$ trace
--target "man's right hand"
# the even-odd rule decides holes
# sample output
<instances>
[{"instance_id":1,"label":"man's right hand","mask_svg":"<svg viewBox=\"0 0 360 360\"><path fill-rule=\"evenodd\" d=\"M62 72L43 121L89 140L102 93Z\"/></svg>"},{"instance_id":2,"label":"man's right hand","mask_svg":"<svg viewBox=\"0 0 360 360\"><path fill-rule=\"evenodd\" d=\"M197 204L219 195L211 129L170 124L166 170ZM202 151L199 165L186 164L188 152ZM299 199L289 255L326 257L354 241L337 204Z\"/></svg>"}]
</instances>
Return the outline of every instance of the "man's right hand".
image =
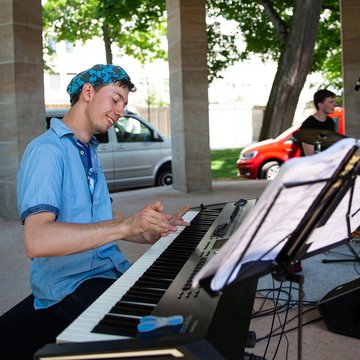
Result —
<instances>
[{"instance_id":1,"label":"man's right hand","mask_svg":"<svg viewBox=\"0 0 360 360\"><path fill-rule=\"evenodd\" d=\"M173 215L167 214L163 212L164 208L161 202L156 202L149 205L140 210L139 212L129 217L122 221L123 224L128 226L129 240L139 242L146 242L153 243L159 238L167 235L177 230L177 226L172 223ZM145 236L143 240L141 240L143 233L149 233L153 236Z\"/></svg>"}]
</instances>

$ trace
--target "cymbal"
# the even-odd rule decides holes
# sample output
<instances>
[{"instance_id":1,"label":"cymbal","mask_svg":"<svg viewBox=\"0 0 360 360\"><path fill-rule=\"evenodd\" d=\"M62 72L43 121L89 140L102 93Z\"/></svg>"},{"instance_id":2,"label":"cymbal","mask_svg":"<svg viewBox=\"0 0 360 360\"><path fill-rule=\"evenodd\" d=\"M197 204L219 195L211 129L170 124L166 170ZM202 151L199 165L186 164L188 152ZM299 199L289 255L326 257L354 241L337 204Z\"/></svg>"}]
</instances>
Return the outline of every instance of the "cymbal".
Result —
<instances>
[{"instance_id":1,"label":"cymbal","mask_svg":"<svg viewBox=\"0 0 360 360\"><path fill-rule=\"evenodd\" d=\"M329 146L342 139L347 137L346 136L330 130L316 129L299 129L292 134L298 141L310 144L314 144L317 141L324 145L328 145Z\"/></svg>"}]
</instances>

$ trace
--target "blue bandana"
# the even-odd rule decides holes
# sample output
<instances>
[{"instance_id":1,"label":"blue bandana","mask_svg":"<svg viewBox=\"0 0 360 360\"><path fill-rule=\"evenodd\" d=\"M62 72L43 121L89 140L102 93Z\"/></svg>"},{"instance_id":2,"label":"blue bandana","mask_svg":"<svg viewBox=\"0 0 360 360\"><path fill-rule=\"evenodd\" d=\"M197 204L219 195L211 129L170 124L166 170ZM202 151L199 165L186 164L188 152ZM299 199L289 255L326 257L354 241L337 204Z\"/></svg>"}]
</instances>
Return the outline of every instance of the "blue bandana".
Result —
<instances>
[{"instance_id":1,"label":"blue bandana","mask_svg":"<svg viewBox=\"0 0 360 360\"><path fill-rule=\"evenodd\" d=\"M67 88L67 91L70 96L70 100L75 95L81 92L82 88L85 83L90 83L93 87L97 86L104 85L118 81L124 80L131 81L130 78L124 69L119 66L111 65L106 65L98 64L93 66L93 67L78 74L71 80Z\"/></svg>"}]
</instances>

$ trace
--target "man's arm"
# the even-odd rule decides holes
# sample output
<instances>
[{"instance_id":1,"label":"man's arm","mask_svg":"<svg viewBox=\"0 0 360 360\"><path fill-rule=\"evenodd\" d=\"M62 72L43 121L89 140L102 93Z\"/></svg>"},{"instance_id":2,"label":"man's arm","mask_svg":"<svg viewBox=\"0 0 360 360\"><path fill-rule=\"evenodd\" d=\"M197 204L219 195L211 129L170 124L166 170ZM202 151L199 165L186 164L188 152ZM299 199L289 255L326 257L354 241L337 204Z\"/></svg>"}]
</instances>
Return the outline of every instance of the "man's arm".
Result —
<instances>
[{"instance_id":1,"label":"man's arm","mask_svg":"<svg viewBox=\"0 0 360 360\"><path fill-rule=\"evenodd\" d=\"M151 242L155 242L159 237L168 235L169 233L177 230L176 225L187 224L179 219L174 224L174 215L171 215L163 213L163 206L159 201L145 207L133 216L128 217L120 216L112 220L89 224L80 224L56 222L54 214L47 212L43 212L28 216L25 221L24 232L24 242L27 255L31 258L37 257L54 256L60 256L83 252L120 239L132 239L142 243ZM147 232L157 234L157 238L141 236Z\"/></svg>"},{"instance_id":2,"label":"man's arm","mask_svg":"<svg viewBox=\"0 0 360 360\"><path fill-rule=\"evenodd\" d=\"M314 155L315 153L315 146L310 144L304 143L302 143L302 146L305 156Z\"/></svg>"},{"instance_id":3,"label":"man's arm","mask_svg":"<svg viewBox=\"0 0 360 360\"><path fill-rule=\"evenodd\" d=\"M121 239L127 241L139 243L143 243L152 244L161 238L161 233L150 230L139 235L127 238ZM190 224L183 220L183 217L187 212L190 208L190 206L186 206L178 212L169 216L168 220L171 225L178 226L187 226ZM113 218L121 221L126 217L121 213L117 211L113 211Z\"/></svg>"}]
</instances>

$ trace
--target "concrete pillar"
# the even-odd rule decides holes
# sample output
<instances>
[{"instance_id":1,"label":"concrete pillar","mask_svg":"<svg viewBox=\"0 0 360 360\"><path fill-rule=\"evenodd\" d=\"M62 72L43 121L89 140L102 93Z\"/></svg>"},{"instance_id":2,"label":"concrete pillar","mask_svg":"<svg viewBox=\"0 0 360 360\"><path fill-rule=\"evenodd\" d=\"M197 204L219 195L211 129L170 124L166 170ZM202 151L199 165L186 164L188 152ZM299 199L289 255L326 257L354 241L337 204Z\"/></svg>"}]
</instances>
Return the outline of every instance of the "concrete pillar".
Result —
<instances>
[{"instance_id":1,"label":"concrete pillar","mask_svg":"<svg viewBox=\"0 0 360 360\"><path fill-rule=\"evenodd\" d=\"M355 91L355 86L360 76L360 4L359 0L341 0L341 25L342 59L344 86L344 103L346 126L345 130L347 135L357 138L360 138L360 91Z\"/></svg>"},{"instance_id":2,"label":"concrete pillar","mask_svg":"<svg viewBox=\"0 0 360 360\"><path fill-rule=\"evenodd\" d=\"M211 175L211 156L209 142L208 86L207 71L207 41L205 17L205 0L167 0L169 59L170 81L170 110L173 158L172 164L174 184L174 188L186 192L202 192L211 191L212 180Z\"/></svg>"},{"instance_id":3,"label":"concrete pillar","mask_svg":"<svg viewBox=\"0 0 360 360\"><path fill-rule=\"evenodd\" d=\"M24 149L29 141L44 130L44 98L43 75L42 36L42 17L41 0L0 0L0 90L0 195L0 216L6 220L19 219L16 198L16 172Z\"/></svg>"}]
</instances>

